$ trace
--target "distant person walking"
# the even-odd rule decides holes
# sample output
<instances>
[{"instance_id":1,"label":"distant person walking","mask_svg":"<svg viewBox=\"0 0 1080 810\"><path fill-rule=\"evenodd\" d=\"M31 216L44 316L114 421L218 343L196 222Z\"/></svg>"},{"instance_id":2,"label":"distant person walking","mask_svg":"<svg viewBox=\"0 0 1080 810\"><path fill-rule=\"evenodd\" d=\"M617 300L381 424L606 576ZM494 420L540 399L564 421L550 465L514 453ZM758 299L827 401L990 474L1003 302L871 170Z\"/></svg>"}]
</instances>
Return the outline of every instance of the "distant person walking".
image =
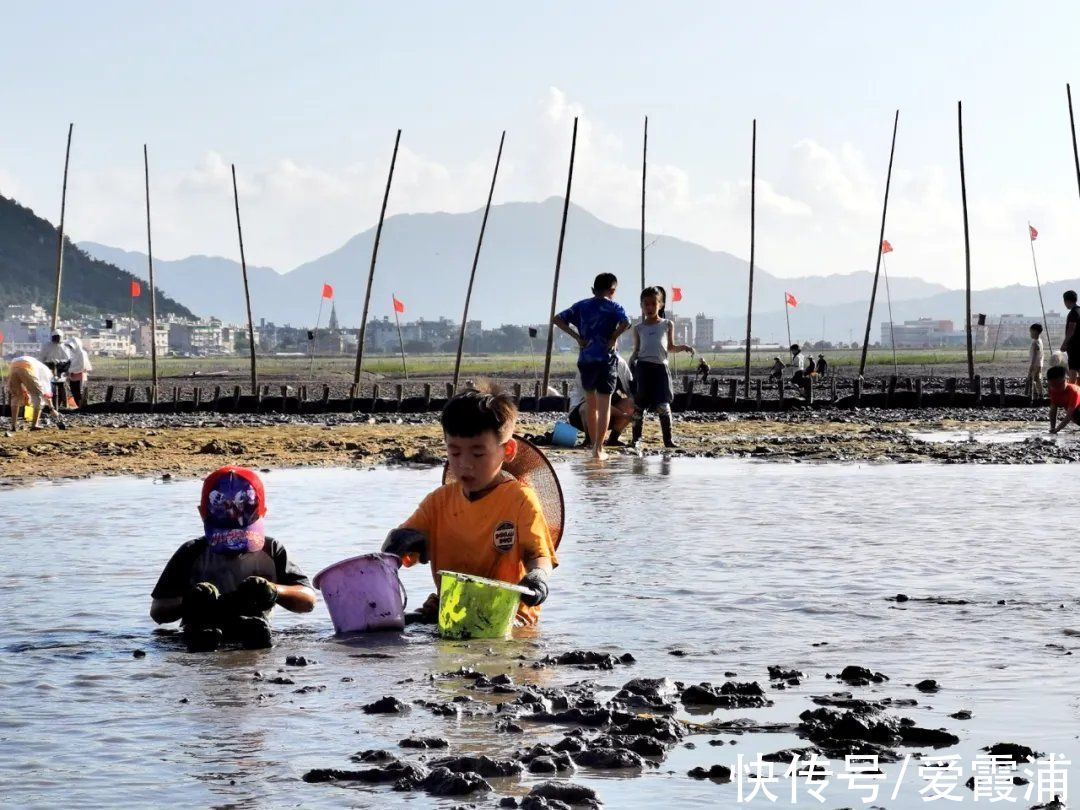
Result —
<instances>
[{"instance_id":1,"label":"distant person walking","mask_svg":"<svg viewBox=\"0 0 1080 810\"><path fill-rule=\"evenodd\" d=\"M1041 337L1043 330L1043 325L1039 323L1033 323L1028 330L1032 340L1029 355L1029 365L1027 379L1032 395L1041 400L1044 395L1042 380L1042 370L1044 363L1044 350Z\"/></svg>"},{"instance_id":2,"label":"distant person walking","mask_svg":"<svg viewBox=\"0 0 1080 810\"><path fill-rule=\"evenodd\" d=\"M791 382L795 385L803 385L806 372L806 358L802 352L799 344L792 344L789 349L792 355L791 368L793 369L792 373Z\"/></svg>"},{"instance_id":3,"label":"distant person walking","mask_svg":"<svg viewBox=\"0 0 1080 810\"><path fill-rule=\"evenodd\" d=\"M1070 382L1076 382L1080 372L1080 310L1077 293L1073 290L1067 290L1063 295L1063 304L1069 310L1066 319L1065 335L1060 350L1066 353L1068 358L1068 378Z\"/></svg>"},{"instance_id":4,"label":"distant person walking","mask_svg":"<svg viewBox=\"0 0 1080 810\"><path fill-rule=\"evenodd\" d=\"M51 334L50 341L43 345L40 359L52 373L52 378L58 382L50 382L48 389L55 400L61 398L64 392L63 383L59 381L70 366L71 356L66 346L62 342L63 338L62 331L54 330Z\"/></svg>"},{"instance_id":5,"label":"distant person walking","mask_svg":"<svg viewBox=\"0 0 1080 810\"><path fill-rule=\"evenodd\" d=\"M819 353L816 366L816 372L819 377L823 378L827 375L829 367L824 355Z\"/></svg>"},{"instance_id":6,"label":"distant person walking","mask_svg":"<svg viewBox=\"0 0 1080 810\"><path fill-rule=\"evenodd\" d=\"M89 356L78 337L69 337L64 345L70 353L71 361L68 372L68 378L72 396L77 407L82 404L83 389L88 380L88 375L93 369Z\"/></svg>"},{"instance_id":7,"label":"distant person walking","mask_svg":"<svg viewBox=\"0 0 1080 810\"><path fill-rule=\"evenodd\" d=\"M553 323L576 340L580 348L578 366L586 396L586 427L593 444L593 457L599 461L609 456L604 449L604 441L610 419L611 397L617 382L617 365L615 351L618 338L632 326L622 306L613 301L618 282L617 277L610 273L600 273L594 280L593 297L579 301L555 317Z\"/></svg>"},{"instance_id":8,"label":"distant person walking","mask_svg":"<svg viewBox=\"0 0 1080 810\"><path fill-rule=\"evenodd\" d=\"M779 356L775 356L774 361L769 374L769 380L773 382L778 382L782 379L784 371L786 367L782 360Z\"/></svg>"}]
</instances>

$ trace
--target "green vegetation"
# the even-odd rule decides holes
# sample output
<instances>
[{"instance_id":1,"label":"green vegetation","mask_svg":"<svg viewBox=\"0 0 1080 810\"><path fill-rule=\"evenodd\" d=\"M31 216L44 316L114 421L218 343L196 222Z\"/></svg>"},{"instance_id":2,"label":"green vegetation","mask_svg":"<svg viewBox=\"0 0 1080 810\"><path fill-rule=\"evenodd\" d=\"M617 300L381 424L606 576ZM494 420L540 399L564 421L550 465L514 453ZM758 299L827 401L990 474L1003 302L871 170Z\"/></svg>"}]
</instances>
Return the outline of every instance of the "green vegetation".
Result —
<instances>
[{"instance_id":1,"label":"green vegetation","mask_svg":"<svg viewBox=\"0 0 1080 810\"><path fill-rule=\"evenodd\" d=\"M463 357L462 378L497 377L530 378L543 372L543 355L494 354ZM249 372L249 358L238 356L217 358L159 357L159 376L177 378L226 373L228 377L246 378ZM966 366L966 353L962 350L906 350L897 352L898 363L907 374L928 373L934 368ZM309 377L310 359L305 356L257 356L259 374L268 378L305 380ZM409 376L449 378L453 375L454 354L424 354L407 357ZM353 356L316 357L312 378L319 381L351 380L355 362ZM744 354L725 352L704 355L716 375L737 376L743 367ZM364 371L398 378L402 372L400 356L372 355L364 359ZM832 368L842 374L855 375L861 355L855 350L823 352ZM128 366L126 358L94 358L95 377L126 378ZM1027 350L999 350L994 357L994 365L1014 367L1018 376L1026 370ZM560 353L552 357L552 375L567 376L576 371L575 353ZM867 364L879 372L893 364L890 350L869 351ZM752 372L756 375L765 374L776 351L752 353ZM140 356L130 361L132 379L142 380L150 377L150 360ZM675 357L674 368L678 374L692 374L697 362L684 353ZM987 351L976 354L976 366L991 363L992 352Z\"/></svg>"},{"instance_id":2,"label":"green vegetation","mask_svg":"<svg viewBox=\"0 0 1080 810\"><path fill-rule=\"evenodd\" d=\"M0 195L0 309L9 304L39 303L51 312L55 293L55 275L58 232L50 223L14 201ZM129 312L131 304L130 285L134 276L108 263L93 259L65 239L62 287L61 316L66 317L98 313L121 314ZM186 307L158 292L156 296L158 316L173 314L183 317L195 318ZM148 292L136 302L136 312L142 316L149 312Z\"/></svg>"}]
</instances>

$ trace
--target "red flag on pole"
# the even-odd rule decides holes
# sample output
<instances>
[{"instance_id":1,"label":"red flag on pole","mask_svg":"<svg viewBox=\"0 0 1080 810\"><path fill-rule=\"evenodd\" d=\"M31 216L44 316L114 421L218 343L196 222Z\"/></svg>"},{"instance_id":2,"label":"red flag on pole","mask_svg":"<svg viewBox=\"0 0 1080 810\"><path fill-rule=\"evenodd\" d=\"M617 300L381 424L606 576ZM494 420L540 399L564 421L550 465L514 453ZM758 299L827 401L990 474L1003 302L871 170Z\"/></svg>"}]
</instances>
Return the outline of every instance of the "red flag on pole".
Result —
<instances>
[{"instance_id":1,"label":"red flag on pole","mask_svg":"<svg viewBox=\"0 0 1080 810\"><path fill-rule=\"evenodd\" d=\"M1029 229L1030 239L1032 242L1036 240L1038 236L1038 232L1035 227L1034 227L1029 224Z\"/></svg>"},{"instance_id":2,"label":"red flag on pole","mask_svg":"<svg viewBox=\"0 0 1080 810\"><path fill-rule=\"evenodd\" d=\"M139 297L141 293L141 286L139 281L132 280L130 285L131 297Z\"/></svg>"},{"instance_id":3,"label":"red flag on pole","mask_svg":"<svg viewBox=\"0 0 1080 810\"><path fill-rule=\"evenodd\" d=\"M333 287L329 284L324 283L322 289L322 298L329 299L333 298Z\"/></svg>"},{"instance_id":4,"label":"red flag on pole","mask_svg":"<svg viewBox=\"0 0 1080 810\"><path fill-rule=\"evenodd\" d=\"M672 287L672 302L678 302L682 300L682 287Z\"/></svg>"},{"instance_id":5,"label":"red flag on pole","mask_svg":"<svg viewBox=\"0 0 1080 810\"><path fill-rule=\"evenodd\" d=\"M889 253L893 251L893 248L891 244L888 240L883 240L881 245L882 253Z\"/></svg>"},{"instance_id":6,"label":"red flag on pole","mask_svg":"<svg viewBox=\"0 0 1080 810\"><path fill-rule=\"evenodd\" d=\"M393 305L395 312L400 313L405 313L405 307L403 303L396 298L396 296L392 296L393 301Z\"/></svg>"},{"instance_id":7,"label":"red flag on pole","mask_svg":"<svg viewBox=\"0 0 1080 810\"><path fill-rule=\"evenodd\" d=\"M786 303L792 307L797 307L798 303L794 295L789 292L785 292Z\"/></svg>"}]
</instances>

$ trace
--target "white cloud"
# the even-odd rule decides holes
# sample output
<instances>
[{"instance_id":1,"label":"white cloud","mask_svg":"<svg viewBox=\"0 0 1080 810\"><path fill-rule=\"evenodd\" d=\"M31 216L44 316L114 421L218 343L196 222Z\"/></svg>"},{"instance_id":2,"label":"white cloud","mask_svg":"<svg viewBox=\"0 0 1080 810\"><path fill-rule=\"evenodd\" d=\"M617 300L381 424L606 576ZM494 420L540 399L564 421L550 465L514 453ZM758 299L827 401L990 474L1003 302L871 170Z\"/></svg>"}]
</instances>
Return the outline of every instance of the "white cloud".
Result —
<instances>
[{"instance_id":1,"label":"white cloud","mask_svg":"<svg viewBox=\"0 0 1080 810\"><path fill-rule=\"evenodd\" d=\"M845 272L874 266L887 154L867 156L853 143L830 144L805 136L770 154L758 154L758 262L779 276ZM382 199L392 144L388 137L384 152L347 165L321 165L287 156L259 165L239 165L237 173L248 261L285 270L329 252L374 223ZM559 88L550 88L535 108L535 126L509 133L495 200L538 200L564 193L573 118L579 122L572 200L609 222L635 228L640 218L640 129L627 136L614 131ZM1024 186L988 187L972 182L970 201L974 283L977 288L1030 280L1030 253L1024 234L1029 216L1040 229L1039 254L1044 280L1072 275L1077 197L1064 185L1052 192ZM963 250L958 173L954 165L910 165L900 148L893 177L887 232L897 251L888 259L894 275L917 275L956 287L963 284ZM238 256L229 163L223 155L208 150L197 162L181 170L156 171L151 157L155 252L166 259L198 253ZM748 254L749 172L703 181L688 164L652 158L648 170L648 228L744 256ZM145 242L143 179L139 166L97 168L73 165L67 229L72 236L141 251ZM387 213L478 209L485 200L497 141L494 137L456 165L443 164L402 142ZM16 172L0 168L0 193L20 196Z\"/></svg>"}]
</instances>

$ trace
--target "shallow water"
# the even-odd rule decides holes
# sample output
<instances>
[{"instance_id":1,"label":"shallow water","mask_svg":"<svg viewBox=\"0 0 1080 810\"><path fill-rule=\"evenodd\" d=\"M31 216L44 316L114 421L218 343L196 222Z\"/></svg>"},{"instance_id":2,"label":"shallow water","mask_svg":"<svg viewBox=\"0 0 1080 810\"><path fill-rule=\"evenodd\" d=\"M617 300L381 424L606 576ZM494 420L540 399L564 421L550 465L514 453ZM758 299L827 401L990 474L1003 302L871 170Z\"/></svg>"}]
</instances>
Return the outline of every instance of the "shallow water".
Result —
<instances>
[{"instance_id":1,"label":"shallow water","mask_svg":"<svg viewBox=\"0 0 1080 810\"><path fill-rule=\"evenodd\" d=\"M600 470L576 461L558 464L570 519L541 628L512 642L441 643L421 628L344 643L334 638L324 604L305 617L276 611L277 647L267 651L188 655L169 637L154 636L146 608L156 576L177 544L198 533L198 482L102 479L0 492L0 507L8 522L1 596L7 606L0 644L0 794L19 806L192 806L448 806L461 803L378 787L303 783L300 776L312 767L349 767L348 754L367 748L397 749L398 740L415 733L446 736L454 753L506 753L531 742L562 737L557 727L529 726L525 736L494 734L491 717L448 721L417 707L403 717L366 716L359 707L384 695L442 700L465 688L457 682L424 683L424 675L468 665L548 685L592 678L614 687L635 676L723 683L725 670L765 685L770 663L805 671L802 686L770 694L777 704L769 709L726 711L695 717L794 721L812 696L840 688L824 676L856 663L886 673L892 680L855 696L916 698L919 706L898 711L927 727L948 727L962 744L936 753L962 756L965 780L977 748L1003 740L1077 759L1080 755L1080 653L1080 602L1075 519L1050 520L1045 505L1058 493L1066 504L1077 479L1069 466L783 465L654 458L617 460ZM310 574L345 556L368 551L438 482L438 470L279 470L266 475L269 529ZM710 747L708 735L688 738L696 748L676 747L661 768L630 779L580 769L573 780L594 786L609 807L737 805L737 786L691 780L685 771L806 743L788 735L722 736L736 745ZM613 672L585 673L563 668L533 670L516 659L576 648L633 653L638 663ZM890 780L876 803L890 807L924 807L914 764L892 801ZM296 685L279 687L251 678L255 670L274 676L293 652L319 662L287 673ZM861 805L861 794L836 781L824 790L826 806ZM416 605L430 590L430 575L413 568L403 578ZM522 795L536 779L491 780L500 795ZM926 677L938 679L943 691L925 696L910 686ZM913 600L929 596L968 600L963 606ZM946 717L961 707L975 712L968 722ZM778 803L790 805L789 782L781 783ZM323 692L295 694L304 685L325 685ZM901 591L914 601L886 601ZM883 767L893 781L899 766Z\"/></svg>"}]
</instances>

